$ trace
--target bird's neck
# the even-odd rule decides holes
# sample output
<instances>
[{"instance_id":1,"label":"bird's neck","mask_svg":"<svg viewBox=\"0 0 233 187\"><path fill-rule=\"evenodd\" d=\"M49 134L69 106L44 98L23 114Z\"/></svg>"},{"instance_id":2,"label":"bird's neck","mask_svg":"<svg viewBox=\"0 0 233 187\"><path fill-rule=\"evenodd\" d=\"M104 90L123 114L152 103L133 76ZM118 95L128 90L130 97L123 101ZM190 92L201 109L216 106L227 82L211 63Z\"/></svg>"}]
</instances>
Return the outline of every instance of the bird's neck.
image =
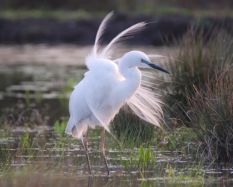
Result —
<instances>
[{"instance_id":1,"label":"bird's neck","mask_svg":"<svg viewBox=\"0 0 233 187\"><path fill-rule=\"evenodd\" d=\"M130 67L130 68L125 66L124 63L122 63L119 65L119 69L121 74L124 78L124 79L119 86L119 90L120 90L125 93L127 93L127 96L125 97L129 98L133 95L140 85L141 81L141 73L137 67Z\"/></svg>"}]
</instances>

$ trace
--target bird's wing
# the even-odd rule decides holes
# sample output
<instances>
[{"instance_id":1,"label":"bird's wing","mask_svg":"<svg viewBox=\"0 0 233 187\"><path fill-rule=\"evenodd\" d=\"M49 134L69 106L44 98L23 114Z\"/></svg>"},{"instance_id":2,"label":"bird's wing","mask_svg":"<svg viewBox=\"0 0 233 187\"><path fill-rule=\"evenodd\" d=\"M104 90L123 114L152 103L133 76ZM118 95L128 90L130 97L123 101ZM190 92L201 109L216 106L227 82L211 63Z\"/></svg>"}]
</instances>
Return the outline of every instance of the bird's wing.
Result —
<instances>
[{"instance_id":1,"label":"bird's wing","mask_svg":"<svg viewBox=\"0 0 233 187\"><path fill-rule=\"evenodd\" d=\"M108 130L108 126L110 122L118 111L112 106L111 105L112 101L110 99L111 93L120 77L118 77L119 74L117 65L113 62L109 60L96 58L92 57L90 57L86 60L88 60L87 64L89 64L89 70L85 75L85 85L89 85L85 88L85 97L87 104L89 108L96 118L101 124L103 126Z\"/></svg>"},{"instance_id":2,"label":"bird's wing","mask_svg":"<svg viewBox=\"0 0 233 187\"><path fill-rule=\"evenodd\" d=\"M142 119L156 126L160 127L162 125L160 124L163 119L162 104L161 100L161 96L158 94L160 90L156 90L155 80L154 81L153 75L152 75L148 72L144 72L142 73L143 77L140 87L138 89L135 93L130 99L127 103L129 107L133 110L134 113Z\"/></svg>"}]
</instances>

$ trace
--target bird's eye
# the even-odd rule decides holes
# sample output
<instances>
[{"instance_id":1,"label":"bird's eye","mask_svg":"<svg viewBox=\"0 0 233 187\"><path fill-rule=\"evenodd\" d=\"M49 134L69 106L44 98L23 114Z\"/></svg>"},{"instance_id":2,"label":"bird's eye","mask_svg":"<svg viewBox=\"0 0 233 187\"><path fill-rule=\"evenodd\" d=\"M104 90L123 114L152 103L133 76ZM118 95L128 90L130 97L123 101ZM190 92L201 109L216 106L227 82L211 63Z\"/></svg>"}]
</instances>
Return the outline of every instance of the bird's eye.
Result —
<instances>
[{"instance_id":1,"label":"bird's eye","mask_svg":"<svg viewBox=\"0 0 233 187\"><path fill-rule=\"evenodd\" d=\"M141 59L142 64L143 63L147 63L147 61L143 59Z\"/></svg>"}]
</instances>

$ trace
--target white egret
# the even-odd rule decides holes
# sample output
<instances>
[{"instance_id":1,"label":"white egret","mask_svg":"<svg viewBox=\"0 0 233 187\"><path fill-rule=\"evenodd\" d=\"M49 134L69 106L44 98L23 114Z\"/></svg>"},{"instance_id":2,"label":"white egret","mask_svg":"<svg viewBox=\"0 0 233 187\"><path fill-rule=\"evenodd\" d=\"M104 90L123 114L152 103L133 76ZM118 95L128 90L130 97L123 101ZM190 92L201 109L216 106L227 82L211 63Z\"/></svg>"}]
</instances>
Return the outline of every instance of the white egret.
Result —
<instances>
[{"instance_id":1,"label":"white egret","mask_svg":"<svg viewBox=\"0 0 233 187\"><path fill-rule=\"evenodd\" d=\"M104 136L105 130L109 131L109 125L122 106L126 104L141 118L159 127L162 117L161 101L152 88L153 82L148 78L145 82L141 78L144 74L137 68L142 67L150 67L168 73L166 70L152 63L146 54L140 51L131 51L125 54L120 58L113 61L109 55L113 50L114 45L126 37L133 34L138 31L142 30L147 25L143 22L136 24L123 31L114 38L112 40L107 46L100 51L99 43L107 25L113 16L113 13L109 13L102 21L98 29L93 50L86 59L86 65L88 69L83 79L75 86L73 91L70 96L69 107L70 116L65 132L71 135L75 138L80 139L86 152L86 156L88 164L89 173L91 174L91 169L87 146L87 132L88 128L93 128L96 126L104 127L102 129L100 146L103 158L104 158L106 169L109 175L109 171L105 155Z\"/></svg>"}]
</instances>

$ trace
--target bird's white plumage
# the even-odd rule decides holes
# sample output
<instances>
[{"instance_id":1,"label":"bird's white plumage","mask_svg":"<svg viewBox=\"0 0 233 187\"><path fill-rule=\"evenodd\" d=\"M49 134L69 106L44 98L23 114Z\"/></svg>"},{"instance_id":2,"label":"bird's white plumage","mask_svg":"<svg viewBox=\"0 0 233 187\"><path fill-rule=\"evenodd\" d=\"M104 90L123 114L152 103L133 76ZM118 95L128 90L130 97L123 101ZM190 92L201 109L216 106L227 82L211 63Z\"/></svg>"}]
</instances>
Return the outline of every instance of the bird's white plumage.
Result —
<instances>
[{"instance_id":1,"label":"bird's white plumage","mask_svg":"<svg viewBox=\"0 0 233 187\"><path fill-rule=\"evenodd\" d=\"M160 126L160 122L162 118L161 102L157 93L156 95L152 85L152 79L146 74L140 72L138 67L145 66L147 65L141 63L141 59L149 60L148 56L144 53L139 51L134 51L127 53L116 61L110 59L109 56L115 44L122 40L124 37L134 33L144 28L145 24L141 23L136 24L123 31L112 40L103 50L99 52L99 43L106 27L113 14L109 13L103 20L98 30L92 53L86 58L86 65L88 69L84 77L74 89L70 96L69 107L70 117L66 129L66 133L70 134L76 138L81 138L86 132L89 127L93 128L97 125L103 126L107 131L111 121L124 104L128 104L131 109L141 118L157 126ZM141 80L141 77L147 76L145 80Z\"/></svg>"},{"instance_id":2,"label":"bird's white plumage","mask_svg":"<svg viewBox=\"0 0 233 187\"><path fill-rule=\"evenodd\" d=\"M75 86L73 91L70 97L69 107L70 117L66 131L69 134L71 134L75 137L79 138L87 131L87 126L91 127L95 127L95 125L101 125L107 128L109 123L114 116L117 111L113 110L113 106L109 104L111 94L109 93L114 87L117 81L121 80L120 79L117 67L115 63L111 61L106 59L102 59L91 56L86 59L87 65L89 69L85 74L84 78L79 84ZM72 129L77 131L79 133L72 133ZM73 129L74 125L76 128ZM86 124L84 126L81 124Z\"/></svg>"},{"instance_id":3,"label":"bird's white plumage","mask_svg":"<svg viewBox=\"0 0 233 187\"><path fill-rule=\"evenodd\" d=\"M103 59L90 59L95 63L97 67L93 65L91 69L86 73L84 80L85 80L85 84L89 86L85 90L85 97L87 104L89 107L91 111L98 120L101 125L105 126L106 129L108 127L107 126L113 118L118 111L118 109L117 111L118 106L113 106L113 100L112 102L114 96L112 92L117 84L121 81L121 77L118 75L120 75L118 71L117 65L113 62L109 60Z\"/></svg>"}]
</instances>

